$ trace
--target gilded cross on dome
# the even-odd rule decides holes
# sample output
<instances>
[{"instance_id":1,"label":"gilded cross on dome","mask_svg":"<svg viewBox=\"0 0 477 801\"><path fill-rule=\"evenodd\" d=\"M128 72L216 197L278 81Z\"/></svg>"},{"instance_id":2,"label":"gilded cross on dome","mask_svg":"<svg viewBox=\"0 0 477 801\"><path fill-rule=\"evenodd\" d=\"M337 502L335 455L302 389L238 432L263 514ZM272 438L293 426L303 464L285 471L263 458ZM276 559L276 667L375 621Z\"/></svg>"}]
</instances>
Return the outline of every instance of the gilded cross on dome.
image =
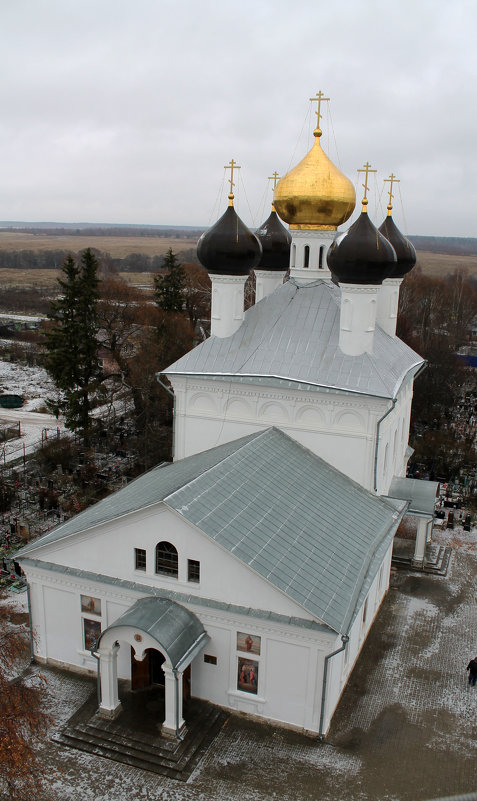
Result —
<instances>
[{"instance_id":1,"label":"gilded cross on dome","mask_svg":"<svg viewBox=\"0 0 477 801\"><path fill-rule=\"evenodd\" d=\"M229 164L224 166L224 170L230 170L230 179L228 179L230 183L230 191L228 196L229 202L229 206L233 206L234 195L233 192L233 188L235 185L233 179L234 169L237 170L241 168L232 158Z\"/></svg>"},{"instance_id":2,"label":"gilded cross on dome","mask_svg":"<svg viewBox=\"0 0 477 801\"><path fill-rule=\"evenodd\" d=\"M367 196L368 188L369 190L368 183L368 179L369 173L376 173L377 171L376 169L372 169L370 164L367 161L363 166L363 168L357 170L358 174L364 171L365 175L365 181L362 185L364 189L364 196L362 202L362 211L366 213L366 207L368 203Z\"/></svg>"},{"instance_id":3,"label":"gilded cross on dome","mask_svg":"<svg viewBox=\"0 0 477 801\"><path fill-rule=\"evenodd\" d=\"M275 172L271 175L273 176L268 176L268 180L273 180L273 191L275 192L276 187L278 182L279 182L280 178L277 171L273 171ZM275 207L273 200L272 203L272 212L276 212Z\"/></svg>"},{"instance_id":4,"label":"gilded cross on dome","mask_svg":"<svg viewBox=\"0 0 477 801\"><path fill-rule=\"evenodd\" d=\"M388 179L384 179L384 182L390 182L389 195L389 202L387 208L388 212L387 216L391 216L392 206L392 198L395 196L392 194L393 184L395 183L399 183L401 180L396 178L392 172Z\"/></svg>"},{"instance_id":5,"label":"gilded cross on dome","mask_svg":"<svg viewBox=\"0 0 477 801\"><path fill-rule=\"evenodd\" d=\"M321 102L327 102L331 99L324 96L323 92L320 90L315 97L309 99L312 103L316 101L318 103L316 112L317 118L317 124L314 133L317 136L321 136L320 119L323 115L321 113Z\"/></svg>"}]
</instances>

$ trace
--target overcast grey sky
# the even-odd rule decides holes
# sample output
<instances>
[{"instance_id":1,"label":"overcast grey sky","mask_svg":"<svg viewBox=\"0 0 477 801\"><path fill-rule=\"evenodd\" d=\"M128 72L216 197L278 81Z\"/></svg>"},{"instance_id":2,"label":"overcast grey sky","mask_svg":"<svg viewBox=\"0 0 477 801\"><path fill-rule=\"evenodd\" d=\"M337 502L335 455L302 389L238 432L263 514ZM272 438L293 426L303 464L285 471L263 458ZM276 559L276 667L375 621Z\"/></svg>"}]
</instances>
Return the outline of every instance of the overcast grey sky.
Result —
<instances>
[{"instance_id":1,"label":"overcast grey sky","mask_svg":"<svg viewBox=\"0 0 477 801\"><path fill-rule=\"evenodd\" d=\"M309 98L321 89L331 100L323 120L322 145L332 159L354 183L357 170L367 159L378 171L369 206L370 216L380 225L388 201L382 195L383 179L393 171L401 180L395 201L395 220L405 233L476 236L476 118L477 0L302 0L174 0L2 0L0 11L0 220L210 225L223 211L227 201L223 167L233 157L241 166L236 209L247 225L258 226L269 213L272 193L266 178L275 170L282 174L300 160L311 145L315 116L310 114Z\"/></svg>"}]
</instances>

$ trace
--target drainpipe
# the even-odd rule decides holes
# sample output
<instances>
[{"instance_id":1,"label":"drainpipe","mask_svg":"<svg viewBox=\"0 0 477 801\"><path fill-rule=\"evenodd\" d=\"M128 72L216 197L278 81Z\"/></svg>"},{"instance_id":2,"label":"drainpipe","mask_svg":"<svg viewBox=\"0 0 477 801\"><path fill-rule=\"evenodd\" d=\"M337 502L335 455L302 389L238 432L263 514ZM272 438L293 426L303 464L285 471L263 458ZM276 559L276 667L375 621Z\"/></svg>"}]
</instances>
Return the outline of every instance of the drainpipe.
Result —
<instances>
[{"instance_id":1,"label":"drainpipe","mask_svg":"<svg viewBox=\"0 0 477 801\"><path fill-rule=\"evenodd\" d=\"M173 407L172 430L172 459L174 462L175 454L175 408L176 402L175 393L161 380L161 376L165 373L157 373L156 376L157 381L160 385L173 399Z\"/></svg>"},{"instance_id":2,"label":"drainpipe","mask_svg":"<svg viewBox=\"0 0 477 801\"><path fill-rule=\"evenodd\" d=\"M27 583L26 587L27 591L28 612L29 620L29 632L30 654L30 663L34 663L34 644L32 626L31 603L30 589L30 585Z\"/></svg>"},{"instance_id":3,"label":"drainpipe","mask_svg":"<svg viewBox=\"0 0 477 801\"><path fill-rule=\"evenodd\" d=\"M397 403L397 399L392 399L392 404L382 417L378 420L376 432L376 445L375 449L374 470L374 491L377 492L377 465L378 461L379 439L380 427L385 418L393 411Z\"/></svg>"},{"instance_id":4,"label":"drainpipe","mask_svg":"<svg viewBox=\"0 0 477 801\"><path fill-rule=\"evenodd\" d=\"M320 720L318 737L323 740L324 736L323 727L325 710L328 667L329 660L336 655L344 651L349 640L349 635L341 635L342 646L326 656L325 659L322 694Z\"/></svg>"}]
</instances>

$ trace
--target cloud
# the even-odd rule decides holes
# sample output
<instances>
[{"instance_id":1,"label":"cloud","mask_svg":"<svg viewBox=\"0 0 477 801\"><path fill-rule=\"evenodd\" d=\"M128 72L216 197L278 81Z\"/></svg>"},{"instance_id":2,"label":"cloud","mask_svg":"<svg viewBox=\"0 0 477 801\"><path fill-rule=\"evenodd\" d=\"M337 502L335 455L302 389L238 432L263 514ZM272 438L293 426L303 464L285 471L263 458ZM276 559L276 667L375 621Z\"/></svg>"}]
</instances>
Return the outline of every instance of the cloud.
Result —
<instances>
[{"instance_id":1,"label":"cloud","mask_svg":"<svg viewBox=\"0 0 477 801\"><path fill-rule=\"evenodd\" d=\"M242 165L239 214L250 224L260 224L262 211L268 213L267 176L300 160L310 145L314 122L308 100L321 88L331 99L331 117L325 111L323 146L354 182L357 168L367 159L379 169L378 181L398 170L411 233L473 235L474 154L477 123L473 97L476 68L474 37L477 9L473 1L457 0L451 5L441 0L401 1L397 4L372 0L351 0L337 7L321 0L264 0L260 3L211 0L199 4L188 0L149 0L97 0L17 0L1 9L0 64L4 78L0 89L2 173L0 215L2 219L208 224L223 181L223 166L233 157Z\"/></svg>"}]
</instances>

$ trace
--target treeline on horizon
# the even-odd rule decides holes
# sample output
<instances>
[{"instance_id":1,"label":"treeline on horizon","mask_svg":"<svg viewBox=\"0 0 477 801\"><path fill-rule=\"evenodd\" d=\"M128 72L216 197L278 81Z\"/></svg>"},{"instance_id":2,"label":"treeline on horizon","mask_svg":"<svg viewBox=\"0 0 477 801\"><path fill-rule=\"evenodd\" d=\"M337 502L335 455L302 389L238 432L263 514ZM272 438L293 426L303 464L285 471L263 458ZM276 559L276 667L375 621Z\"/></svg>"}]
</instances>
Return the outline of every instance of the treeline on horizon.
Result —
<instances>
[{"instance_id":1,"label":"treeline on horizon","mask_svg":"<svg viewBox=\"0 0 477 801\"><path fill-rule=\"evenodd\" d=\"M117 226L113 228L99 227L72 230L68 228L48 228L48 234L55 235L76 234L80 237L93 236L134 236L139 238L147 236L170 237L189 239L193 238L198 239L203 229L165 228L160 230L140 227ZM0 249L0 268L28 270L43 269L60 269L71 250L35 250L31 249L17 250ZM122 257L114 257L93 247L92 249L107 272L156 272L162 269L164 258L163 254L151 256L143 253L132 253ZM477 255L477 238L409 236L417 251L448 255ZM189 247L176 253L180 260L196 263L197 259L195 247ZM45 234L46 229L32 228L0 228L1 231ZM79 247L78 254L84 249Z\"/></svg>"},{"instance_id":2,"label":"treeline on horizon","mask_svg":"<svg viewBox=\"0 0 477 801\"><path fill-rule=\"evenodd\" d=\"M72 254L70 250L45 250L41 251L29 250L14 251L10 250L0 250L0 268L25 270L46 269L60 269L69 255L78 256L77 252ZM151 256L140 253L133 253L121 258L111 256L107 253L102 252L94 248L90 248L98 258L102 271L107 273L122 272L150 272L155 273L161 270L164 263L165 255L157 255ZM197 262L197 258L195 248L188 248L176 254L181 262Z\"/></svg>"}]
</instances>

